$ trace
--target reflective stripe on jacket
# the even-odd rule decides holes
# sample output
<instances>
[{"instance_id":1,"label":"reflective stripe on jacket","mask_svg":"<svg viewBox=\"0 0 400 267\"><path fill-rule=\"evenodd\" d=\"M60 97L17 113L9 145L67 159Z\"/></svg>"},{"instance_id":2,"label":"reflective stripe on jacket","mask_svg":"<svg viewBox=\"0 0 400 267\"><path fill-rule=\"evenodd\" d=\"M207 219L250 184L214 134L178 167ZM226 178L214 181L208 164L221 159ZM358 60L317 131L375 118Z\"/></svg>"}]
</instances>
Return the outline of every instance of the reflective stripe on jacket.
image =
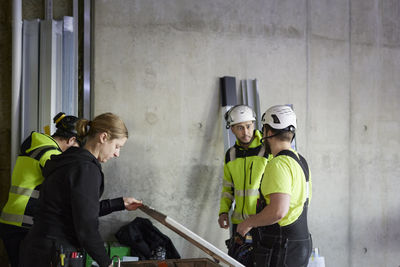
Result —
<instances>
[{"instance_id":1,"label":"reflective stripe on jacket","mask_svg":"<svg viewBox=\"0 0 400 267\"><path fill-rule=\"evenodd\" d=\"M224 213L228 213L234 200L235 202L235 206L231 220L233 224L238 224L251 215L256 214L256 207L259 194L258 190L269 156L261 142L262 135L260 131L255 130L253 140L247 150L240 146L238 142L226 152L224 168L224 175L223 180L219 214Z\"/></svg>"},{"instance_id":2,"label":"reflective stripe on jacket","mask_svg":"<svg viewBox=\"0 0 400 267\"><path fill-rule=\"evenodd\" d=\"M3 209L0 216L0 222L17 226L30 227L33 223L33 216L37 208L37 203L39 196L39 187L42 183L44 178L43 179L41 169L52 154L60 154L61 150L56 141L50 136L36 132L32 132L30 136L25 140L21 146L20 154L17 159L12 175L11 186L9 192L8 200Z\"/></svg>"}]
</instances>

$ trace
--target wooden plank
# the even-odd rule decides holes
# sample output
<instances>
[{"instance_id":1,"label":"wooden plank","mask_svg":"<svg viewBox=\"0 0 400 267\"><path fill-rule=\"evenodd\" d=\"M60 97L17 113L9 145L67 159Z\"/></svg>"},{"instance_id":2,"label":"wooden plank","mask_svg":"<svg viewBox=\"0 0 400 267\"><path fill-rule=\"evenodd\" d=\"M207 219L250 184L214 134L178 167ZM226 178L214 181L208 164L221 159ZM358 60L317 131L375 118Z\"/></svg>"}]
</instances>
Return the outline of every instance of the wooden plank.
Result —
<instances>
[{"instance_id":1,"label":"wooden plank","mask_svg":"<svg viewBox=\"0 0 400 267\"><path fill-rule=\"evenodd\" d=\"M216 260L217 262L221 261L230 266L242 267L243 265L213 245L196 234L174 220L161 213L150 207L143 205L139 209L159 222L175 232L197 247L199 248Z\"/></svg>"}]
</instances>

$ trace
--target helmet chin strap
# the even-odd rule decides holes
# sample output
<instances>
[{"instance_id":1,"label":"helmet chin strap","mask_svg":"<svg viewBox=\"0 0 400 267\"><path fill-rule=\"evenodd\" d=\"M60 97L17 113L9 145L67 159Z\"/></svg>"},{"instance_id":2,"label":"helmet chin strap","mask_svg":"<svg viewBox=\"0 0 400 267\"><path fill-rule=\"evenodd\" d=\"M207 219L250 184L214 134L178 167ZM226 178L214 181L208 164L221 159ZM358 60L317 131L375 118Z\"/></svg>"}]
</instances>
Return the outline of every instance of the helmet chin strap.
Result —
<instances>
[{"instance_id":1,"label":"helmet chin strap","mask_svg":"<svg viewBox=\"0 0 400 267\"><path fill-rule=\"evenodd\" d=\"M262 138L264 139L268 139L274 137L283 133L284 132L280 131L279 132L270 136L264 137Z\"/></svg>"},{"instance_id":2,"label":"helmet chin strap","mask_svg":"<svg viewBox=\"0 0 400 267\"><path fill-rule=\"evenodd\" d=\"M279 135L285 132L291 132L293 133L293 137L291 141L293 141L293 140L295 136L295 128L292 126L290 126L286 128L278 131L278 132L270 136L263 137L261 141L263 142L265 138L266 139L271 138ZM263 128L265 127L264 125Z\"/></svg>"},{"instance_id":3,"label":"helmet chin strap","mask_svg":"<svg viewBox=\"0 0 400 267\"><path fill-rule=\"evenodd\" d=\"M261 143L264 144L265 141L263 140L268 139L274 137L283 133L285 132L283 131L281 131L277 133L270 136L264 137L261 139ZM293 141L295 137L295 133L293 133L293 138L292 136L291 142Z\"/></svg>"}]
</instances>

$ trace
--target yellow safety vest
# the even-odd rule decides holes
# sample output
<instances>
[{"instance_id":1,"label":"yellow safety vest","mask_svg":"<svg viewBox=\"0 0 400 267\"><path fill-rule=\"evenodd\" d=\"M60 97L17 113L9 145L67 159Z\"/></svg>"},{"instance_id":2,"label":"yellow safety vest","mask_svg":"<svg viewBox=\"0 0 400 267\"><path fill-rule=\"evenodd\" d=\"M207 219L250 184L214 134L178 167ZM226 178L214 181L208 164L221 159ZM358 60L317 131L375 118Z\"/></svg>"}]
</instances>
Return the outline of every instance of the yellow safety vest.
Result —
<instances>
[{"instance_id":1,"label":"yellow safety vest","mask_svg":"<svg viewBox=\"0 0 400 267\"><path fill-rule=\"evenodd\" d=\"M21 150L16 162L12 175L11 186L9 192L8 200L1 213L0 218L0 222L17 226L30 227L33 223L33 216L38 206L39 188L44 179L41 170L52 154L59 154L62 152L56 141L51 136L33 131L30 136L25 140L21 146Z\"/></svg>"},{"instance_id":2,"label":"yellow safety vest","mask_svg":"<svg viewBox=\"0 0 400 267\"><path fill-rule=\"evenodd\" d=\"M219 214L228 213L232 205L233 201L235 201L235 207L232 214L231 220L233 224L238 224L247 218L251 215L256 214L256 210L257 200L259 196L259 192L260 182L265 170L268 159L273 156L267 153L261 142L262 135L260 131L256 130L254 134L254 138L247 150L240 146L238 142L226 152L224 168L224 176L223 180Z\"/></svg>"}]
</instances>

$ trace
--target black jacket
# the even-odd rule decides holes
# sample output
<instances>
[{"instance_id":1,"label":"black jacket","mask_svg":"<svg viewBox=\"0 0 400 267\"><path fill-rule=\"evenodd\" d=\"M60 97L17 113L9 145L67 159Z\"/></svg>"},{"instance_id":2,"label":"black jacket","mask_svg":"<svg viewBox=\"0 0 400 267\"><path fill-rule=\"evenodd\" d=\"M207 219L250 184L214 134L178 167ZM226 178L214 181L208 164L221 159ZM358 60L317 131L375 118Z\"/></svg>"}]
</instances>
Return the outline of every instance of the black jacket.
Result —
<instances>
[{"instance_id":1,"label":"black jacket","mask_svg":"<svg viewBox=\"0 0 400 267\"><path fill-rule=\"evenodd\" d=\"M84 248L93 259L101 266L108 266L111 261L105 249L103 240L99 232L99 224L98 217L115 211L124 209L124 203L122 198L99 201L104 189L104 178L100 164L96 158L88 151L82 148L71 147L61 155L52 156L43 169L43 175L45 179L41 189L40 198L40 211L36 214L34 224L48 227L50 233L62 239L67 240L76 246Z\"/></svg>"},{"instance_id":2,"label":"black jacket","mask_svg":"<svg viewBox=\"0 0 400 267\"><path fill-rule=\"evenodd\" d=\"M180 256L178 252L169 237L160 232L151 222L149 219L138 217L136 217L133 221L128 224L123 226L119 230L115 235L118 241L122 244L127 245L131 247L132 255L137 256L142 260L155 259L163 260L166 259L180 259ZM158 258L155 254L158 247L160 247L165 250L165 258Z\"/></svg>"}]
</instances>

